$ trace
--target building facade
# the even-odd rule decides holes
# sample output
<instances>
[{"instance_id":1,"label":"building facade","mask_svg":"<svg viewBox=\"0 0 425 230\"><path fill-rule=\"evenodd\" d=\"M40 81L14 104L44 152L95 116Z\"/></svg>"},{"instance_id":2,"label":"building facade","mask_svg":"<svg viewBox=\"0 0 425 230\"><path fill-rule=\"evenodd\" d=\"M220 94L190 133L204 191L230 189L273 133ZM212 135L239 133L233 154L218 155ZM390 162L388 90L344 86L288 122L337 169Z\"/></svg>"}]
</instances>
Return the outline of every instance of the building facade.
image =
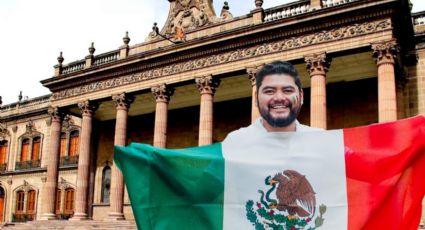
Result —
<instances>
[{"instance_id":1,"label":"building facade","mask_svg":"<svg viewBox=\"0 0 425 230\"><path fill-rule=\"evenodd\" d=\"M301 123L326 129L343 128L395 120L425 113L425 12L411 14L409 0L302 0L263 10L263 0L252 0L252 11L240 17L233 17L226 2L218 16L212 6L212 0L170 0L169 17L161 30L156 25L143 43L131 45L128 33L123 39L123 44L116 50L96 56L93 43L85 59L65 64L62 52L55 67L54 76L41 82L52 94L0 107L0 221L12 221L64 219L77 220L120 220L133 218L122 175L113 163L113 146L137 141L160 147L179 148L221 142L230 131L248 125L259 116L255 103L255 72L263 65L279 59L293 63L301 75L305 100L299 119Z\"/></svg>"}]
</instances>

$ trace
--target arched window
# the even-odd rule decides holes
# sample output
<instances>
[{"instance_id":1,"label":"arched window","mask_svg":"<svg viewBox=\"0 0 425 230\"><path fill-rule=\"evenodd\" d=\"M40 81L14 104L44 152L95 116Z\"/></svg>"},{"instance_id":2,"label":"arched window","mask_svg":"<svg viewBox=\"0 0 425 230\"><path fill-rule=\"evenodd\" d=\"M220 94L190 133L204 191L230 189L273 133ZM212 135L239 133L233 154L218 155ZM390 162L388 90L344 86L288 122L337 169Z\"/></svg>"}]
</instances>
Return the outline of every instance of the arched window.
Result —
<instances>
[{"instance_id":1,"label":"arched window","mask_svg":"<svg viewBox=\"0 0 425 230\"><path fill-rule=\"evenodd\" d=\"M74 210L74 193L75 193L73 188L69 188L65 190L65 204L64 213L67 214L72 214Z\"/></svg>"},{"instance_id":2,"label":"arched window","mask_svg":"<svg viewBox=\"0 0 425 230\"><path fill-rule=\"evenodd\" d=\"M36 195L36 191L34 190L29 190L27 194L27 214L31 214L35 213L35 205Z\"/></svg>"},{"instance_id":3,"label":"arched window","mask_svg":"<svg viewBox=\"0 0 425 230\"><path fill-rule=\"evenodd\" d=\"M22 140L21 150L20 161L28 161L29 149L30 140L27 138Z\"/></svg>"},{"instance_id":4,"label":"arched window","mask_svg":"<svg viewBox=\"0 0 425 230\"><path fill-rule=\"evenodd\" d=\"M8 142L6 141L1 141L0 144L0 164L4 164L6 163L6 159L8 146Z\"/></svg>"},{"instance_id":5,"label":"arched window","mask_svg":"<svg viewBox=\"0 0 425 230\"><path fill-rule=\"evenodd\" d=\"M101 202L104 203L109 203L110 193L111 174L111 168L108 166L107 166L103 169L102 176L102 183L101 198Z\"/></svg>"},{"instance_id":6,"label":"arched window","mask_svg":"<svg viewBox=\"0 0 425 230\"><path fill-rule=\"evenodd\" d=\"M69 152L69 156L76 156L78 155L79 139L79 131L77 130L75 130L70 133L70 139Z\"/></svg>"},{"instance_id":7,"label":"arched window","mask_svg":"<svg viewBox=\"0 0 425 230\"><path fill-rule=\"evenodd\" d=\"M32 151L31 160L39 160L40 155L40 151L41 139L40 137L35 137L33 138Z\"/></svg>"},{"instance_id":8,"label":"arched window","mask_svg":"<svg viewBox=\"0 0 425 230\"><path fill-rule=\"evenodd\" d=\"M56 199L55 206L56 214L60 214L61 212L61 190L59 189L57 189L56 195Z\"/></svg>"},{"instance_id":9,"label":"arched window","mask_svg":"<svg viewBox=\"0 0 425 230\"><path fill-rule=\"evenodd\" d=\"M24 191L19 191L17 192L16 201L16 214L20 214L24 212L24 201L25 195Z\"/></svg>"},{"instance_id":10,"label":"arched window","mask_svg":"<svg viewBox=\"0 0 425 230\"><path fill-rule=\"evenodd\" d=\"M62 132L61 134L60 141L60 157L62 157L66 156L66 142L67 136L66 138L66 133Z\"/></svg>"}]
</instances>

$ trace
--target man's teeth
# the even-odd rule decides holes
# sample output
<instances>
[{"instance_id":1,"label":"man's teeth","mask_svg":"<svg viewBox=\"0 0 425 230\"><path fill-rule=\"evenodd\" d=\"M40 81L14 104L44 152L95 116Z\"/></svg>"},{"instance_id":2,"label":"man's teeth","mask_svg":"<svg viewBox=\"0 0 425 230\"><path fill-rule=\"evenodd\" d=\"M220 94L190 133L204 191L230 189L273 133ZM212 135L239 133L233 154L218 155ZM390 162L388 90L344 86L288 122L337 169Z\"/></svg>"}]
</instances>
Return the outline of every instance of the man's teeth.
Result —
<instances>
[{"instance_id":1,"label":"man's teeth","mask_svg":"<svg viewBox=\"0 0 425 230\"><path fill-rule=\"evenodd\" d=\"M282 105L274 105L271 107L275 109L288 108L288 106Z\"/></svg>"}]
</instances>

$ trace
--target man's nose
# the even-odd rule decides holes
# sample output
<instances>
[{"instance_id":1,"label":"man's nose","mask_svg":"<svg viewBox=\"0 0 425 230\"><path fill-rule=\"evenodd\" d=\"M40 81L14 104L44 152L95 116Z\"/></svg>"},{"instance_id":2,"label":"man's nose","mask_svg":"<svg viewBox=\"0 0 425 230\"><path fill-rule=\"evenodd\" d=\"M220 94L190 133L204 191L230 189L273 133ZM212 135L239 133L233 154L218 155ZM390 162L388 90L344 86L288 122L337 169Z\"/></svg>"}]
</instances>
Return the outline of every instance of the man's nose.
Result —
<instances>
[{"instance_id":1,"label":"man's nose","mask_svg":"<svg viewBox=\"0 0 425 230\"><path fill-rule=\"evenodd\" d=\"M283 100L287 99L287 95L286 95L282 92L279 91L274 94L274 98L272 99L277 100Z\"/></svg>"}]
</instances>

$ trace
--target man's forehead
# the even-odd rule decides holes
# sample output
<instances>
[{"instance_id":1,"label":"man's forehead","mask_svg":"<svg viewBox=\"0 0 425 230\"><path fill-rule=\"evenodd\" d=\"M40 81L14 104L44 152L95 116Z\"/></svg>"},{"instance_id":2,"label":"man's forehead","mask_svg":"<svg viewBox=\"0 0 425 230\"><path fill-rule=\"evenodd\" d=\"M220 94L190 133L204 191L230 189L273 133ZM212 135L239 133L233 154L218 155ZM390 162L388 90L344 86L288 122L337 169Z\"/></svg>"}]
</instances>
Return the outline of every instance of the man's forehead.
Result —
<instances>
[{"instance_id":1,"label":"man's forehead","mask_svg":"<svg viewBox=\"0 0 425 230\"><path fill-rule=\"evenodd\" d=\"M292 76L285 74L270 74L272 75L268 75L264 76L262 83L262 85L263 87L267 85L282 85L295 87L296 85L295 80Z\"/></svg>"}]
</instances>

